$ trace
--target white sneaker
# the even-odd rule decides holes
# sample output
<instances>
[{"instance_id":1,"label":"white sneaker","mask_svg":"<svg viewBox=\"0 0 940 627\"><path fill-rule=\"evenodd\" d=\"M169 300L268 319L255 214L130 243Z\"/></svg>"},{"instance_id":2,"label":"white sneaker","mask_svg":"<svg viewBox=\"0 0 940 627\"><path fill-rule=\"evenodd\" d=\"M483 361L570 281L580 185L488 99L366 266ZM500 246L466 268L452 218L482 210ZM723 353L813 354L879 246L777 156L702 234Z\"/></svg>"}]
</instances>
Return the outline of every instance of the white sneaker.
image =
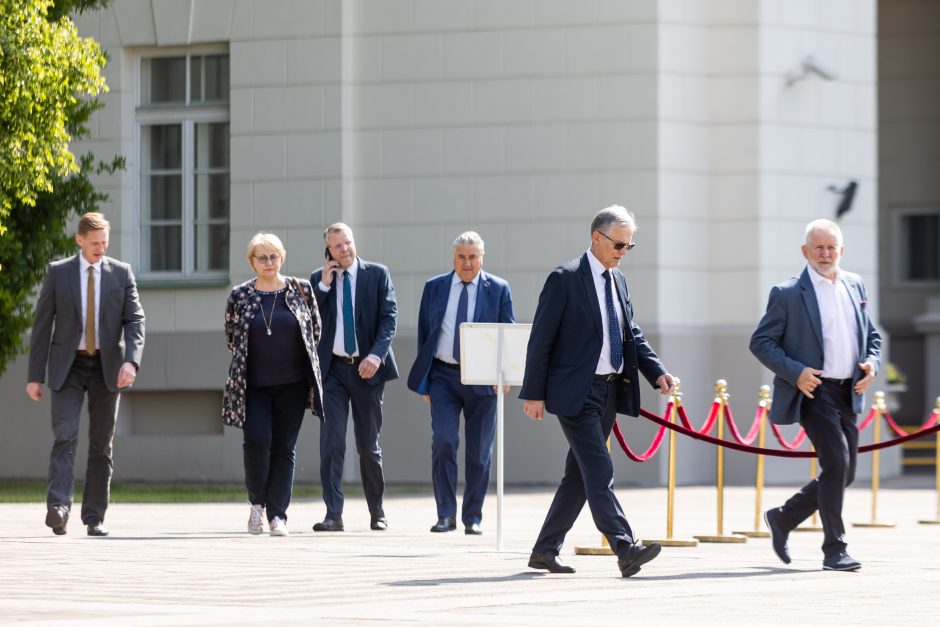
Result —
<instances>
[{"instance_id":1,"label":"white sneaker","mask_svg":"<svg viewBox=\"0 0 940 627\"><path fill-rule=\"evenodd\" d=\"M263 524L263 511L264 509L263 505L258 505L252 504L249 518L247 526L247 529L250 534L257 535L264 533Z\"/></svg>"},{"instance_id":2,"label":"white sneaker","mask_svg":"<svg viewBox=\"0 0 940 627\"><path fill-rule=\"evenodd\" d=\"M269 524L271 536L288 536L289 532L286 525L286 521L278 517L274 517Z\"/></svg>"}]
</instances>

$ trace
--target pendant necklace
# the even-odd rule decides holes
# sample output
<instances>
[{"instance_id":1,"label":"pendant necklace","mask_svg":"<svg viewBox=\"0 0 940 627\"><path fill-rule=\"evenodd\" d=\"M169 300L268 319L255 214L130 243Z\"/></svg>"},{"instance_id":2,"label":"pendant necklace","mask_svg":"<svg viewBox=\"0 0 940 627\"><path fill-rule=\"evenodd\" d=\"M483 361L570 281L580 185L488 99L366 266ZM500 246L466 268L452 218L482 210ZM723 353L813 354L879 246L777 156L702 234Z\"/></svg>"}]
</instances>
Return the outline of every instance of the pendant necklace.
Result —
<instances>
[{"instance_id":1,"label":"pendant necklace","mask_svg":"<svg viewBox=\"0 0 940 627\"><path fill-rule=\"evenodd\" d=\"M266 333L268 336L272 335L272 330L271 326L273 322L273 316L276 305L277 297L280 291L276 291L274 295L274 299L272 302L270 317L269 321L265 314L262 302L260 307L263 320L266 329Z\"/></svg>"}]
</instances>

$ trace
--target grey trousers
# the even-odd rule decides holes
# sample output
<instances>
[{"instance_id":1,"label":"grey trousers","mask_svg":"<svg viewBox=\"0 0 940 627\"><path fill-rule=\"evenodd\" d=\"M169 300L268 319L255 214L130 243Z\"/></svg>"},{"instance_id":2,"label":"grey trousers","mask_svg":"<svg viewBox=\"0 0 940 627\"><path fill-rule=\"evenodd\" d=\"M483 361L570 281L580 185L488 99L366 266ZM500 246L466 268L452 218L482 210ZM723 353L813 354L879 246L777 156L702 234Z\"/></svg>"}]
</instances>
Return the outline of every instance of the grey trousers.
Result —
<instances>
[{"instance_id":1,"label":"grey trousers","mask_svg":"<svg viewBox=\"0 0 940 627\"><path fill-rule=\"evenodd\" d=\"M109 500L110 484L113 470L112 451L120 394L109 390L105 384L99 357L77 356L62 388L51 392L53 445L50 457L47 493L47 507L60 506L71 508L73 497L75 460L82 404L87 392L89 417L89 448L81 514L83 524L103 523Z\"/></svg>"}]
</instances>

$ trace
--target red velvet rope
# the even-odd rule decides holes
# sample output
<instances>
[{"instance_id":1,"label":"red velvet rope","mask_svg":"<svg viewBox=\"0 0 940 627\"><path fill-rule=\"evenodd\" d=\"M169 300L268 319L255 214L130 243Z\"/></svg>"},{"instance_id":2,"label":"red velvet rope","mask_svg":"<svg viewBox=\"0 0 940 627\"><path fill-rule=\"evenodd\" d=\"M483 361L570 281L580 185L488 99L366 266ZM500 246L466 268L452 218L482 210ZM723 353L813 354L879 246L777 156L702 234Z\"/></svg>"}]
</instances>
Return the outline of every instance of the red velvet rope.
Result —
<instances>
[{"instance_id":1,"label":"red velvet rope","mask_svg":"<svg viewBox=\"0 0 940 627\"><path fill-rule=\"evenodd\" d=\"M700 429L695 429L688 418L684 406L680 403L678 406L678 416L682 424L689 430L698 433L707 433L711 431L716 421L720 403L716 400L712 406L705 422Z\"/></svg>"},{"instance_id":2,"label":"red velvet rope","mask_svg":"<svg viewBox=\"0 0 940 627\"><path fill-rule=\"evenodd\" d=\"M807 436L805 432L801 427L795 439L791 442L786 441L779 429L778 425L771 423L771 429L778 441L785 450L797 450L802 444Z\"/></svg>"},{"instance_id":3,"label":"red velvet rope","mask_svg":"<svg viewBox=\"0 0 940 627\"><path fill-rule=\"evenodd\" d=\"M909 433L896 423L891 415L886 410L882 414L890 428L899 436L904 436ZM937 410L934 410L928 418L918 429L918 431L928 428L937 423Z\"/></svg>"},{"instance_id":4,"label":"red velvet rope","mask_svg":"<svg viewBox=\"0 0 940 627\"><path fill-rule=\"evenodd\" d=\"M734 421L730 406L725 404L725 419L731 433L737 442L746 445L750 445L756 438L759 432L761 422L765 409L761 406L758 407L754 420L747 435L742 437Z\"/></svg>"},{"instance_id":5,"label":"red velvet rope","mask_svg":"<svg viewBox=\"0 0 940 627\"><path fill-rule=\"evenodd\" d=\"M816 457L816 453L812 451L798 451L771 449L750 446L716 438L672 423L641 408L640 415L662 426L692 438L719 446L745 452L779 457L806 458ZM894 446L940 431L940 425L935 424L927 429L923 430L890 440L859 447L859 452L864 453Z\"/></svg>"},{"instance_id":6,"label":"red velvet rope","mask_svg":"<svg viewBox=\"0 0 940 627\"><path fill-rule=\"evenodd\" d=\"M629 459L635 462L645 462L652 458L657 452L663 440L665 434L666 428L661 425L647 451L641 454L637 454L632 451L626 441L616 420L613 427L614 434L620 446ZM667 405L665 416L670 416L673 404L671 400Z\"/></svg>"},{"instance_id":7,"label":"red velvet rope","mask_svg":"<svg viewBox=\"0 0 940 627\"><path fill-rule=\"evenodd\" d=\"M872 407L866 417L858 426L859 431L862 431L868 427L873 421L875 417L877 412L875 408L876 407Z\"/></svg>"}]
</instances>

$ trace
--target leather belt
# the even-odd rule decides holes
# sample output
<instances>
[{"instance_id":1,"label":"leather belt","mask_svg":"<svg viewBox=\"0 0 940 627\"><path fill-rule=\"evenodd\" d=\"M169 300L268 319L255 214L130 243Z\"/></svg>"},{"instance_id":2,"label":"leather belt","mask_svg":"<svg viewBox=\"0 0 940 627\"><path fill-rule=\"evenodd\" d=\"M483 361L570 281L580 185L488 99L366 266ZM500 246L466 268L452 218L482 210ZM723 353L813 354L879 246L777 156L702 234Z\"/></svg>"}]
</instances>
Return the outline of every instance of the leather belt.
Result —
<instances>
[{"instance_id":1,"label":"leather belt","mask_svg":"<svg viewBox=\"0 0 940 627\"><path fill-rule=\"evenodd\" d=\"M451 369L460 370L460 364L454 364L441 360L437 358L433 358L434 364Z\"/></svg>"},{"instance_id":2,"label":"leather belt","mask_svg":"<svg viewBox=\"0 0 940 627\"><path fill-rule=\"evenodd\" d=\"M848 378L839 379L824 377L820 377L821 380L828 383L840 386L848 385L852 383L852 379Z\"/></svg>"},{"instance_id":3,"label":"leather belt","mask_svg":"<svg viewBox=\"0 0 940 627\"><path fill-rule=\"evenodd\" d=\"M86 350L77 350L76 353L80 356L90 357L94 357L98 356L98 351L91 352Z\"/></svg>"},{"instance_id":4,"label":"leather belt","mask_svg":"<svg viewBox=\"0 0 940 627\"><path fill-rule=\"evenodd\" d=\"M338 360L348 365L354 364L360 357L352 357L344 355L333 354L333 358Z\"/></svg>"},{"instance_id":5,"label":"leather belt","mask_svg":"<svg viewBox=\"0 0 940 627\"><path fill-rule=\"evenodd\" d=\"M607 374L595 374L594 379L598 381L602 381L606 383L610 383L614 381L617 377L619 373L611 373Z\"/></svg>"}]
</instances>

